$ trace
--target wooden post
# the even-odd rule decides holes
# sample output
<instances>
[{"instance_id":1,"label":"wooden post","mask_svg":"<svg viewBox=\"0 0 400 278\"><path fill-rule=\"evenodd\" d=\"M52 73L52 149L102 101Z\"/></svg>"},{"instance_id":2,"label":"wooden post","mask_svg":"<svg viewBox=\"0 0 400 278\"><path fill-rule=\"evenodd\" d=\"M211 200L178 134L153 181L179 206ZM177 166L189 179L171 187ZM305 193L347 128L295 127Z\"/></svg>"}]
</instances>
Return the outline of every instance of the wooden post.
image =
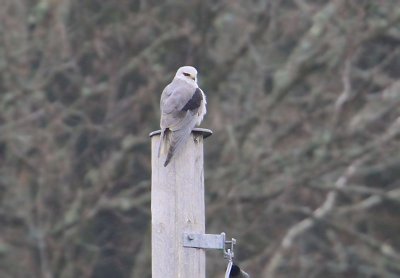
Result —
<instances>
[{"instance_id":1,"label":"wooden post","mask_svg":"<svg viewBox=\"0 0 400 278\"><path fill-rule=\"evenodd\" d=\"M210 130L197 128L193 130L191 138L179 155L173 158L167 167L163 166L165 155L157 156L160 137L160 131L151 132L152 162L151 211L152 215L152 278L205 278L205 249L183 247L183 234L188 232L205 233L204 185L203 154L203 139L213 134Z\"/></svg>"}]
</instances>

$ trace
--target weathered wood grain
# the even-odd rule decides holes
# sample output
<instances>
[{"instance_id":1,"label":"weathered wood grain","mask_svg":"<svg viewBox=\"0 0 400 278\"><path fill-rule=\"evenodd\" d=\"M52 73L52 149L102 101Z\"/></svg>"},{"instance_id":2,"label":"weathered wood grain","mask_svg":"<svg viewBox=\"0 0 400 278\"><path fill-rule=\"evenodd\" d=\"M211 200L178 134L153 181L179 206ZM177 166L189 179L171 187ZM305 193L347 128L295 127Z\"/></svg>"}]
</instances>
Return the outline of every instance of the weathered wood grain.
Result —
<instances>
[{"instance_id":1,"label":"weathered wood grain","mask_svg":"<svg viewBox=\"0 0 400 278\"><path fill-rule=\"evenodd\" d=\"M152 232L152 278L185 278L190 277L205 278L205 252L202 248L183 248L182 236L184 232L190 232L205 233L205 227L203 152L203 133L194 133L179 155L175 157L167 167L162 166L166 156L157 157L158 146L160 138L159 134L152 134L152 186L151 190Z\"/></svg>"}]
</instances>

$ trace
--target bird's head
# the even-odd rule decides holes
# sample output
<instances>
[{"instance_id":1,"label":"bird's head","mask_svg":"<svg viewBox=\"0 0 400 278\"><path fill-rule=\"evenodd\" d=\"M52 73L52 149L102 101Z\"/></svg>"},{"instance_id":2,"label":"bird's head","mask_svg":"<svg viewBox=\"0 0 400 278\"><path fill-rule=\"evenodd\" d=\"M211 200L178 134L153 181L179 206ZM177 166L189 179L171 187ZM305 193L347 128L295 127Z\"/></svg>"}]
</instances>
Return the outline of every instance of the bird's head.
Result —
<instances>
[{"instance_id":1,"label":"bird's head","mask_svg":"<svg viewBox=\"0 0 400 278\"><path fill-rule=\"evenodd\" d=\"M192 83L192 82L197 83L197 71L194 67L190 66L182 66L184 67L180 67L176 73L175 78L178 78L186 81Z\"/></svg>"}]
</instances>

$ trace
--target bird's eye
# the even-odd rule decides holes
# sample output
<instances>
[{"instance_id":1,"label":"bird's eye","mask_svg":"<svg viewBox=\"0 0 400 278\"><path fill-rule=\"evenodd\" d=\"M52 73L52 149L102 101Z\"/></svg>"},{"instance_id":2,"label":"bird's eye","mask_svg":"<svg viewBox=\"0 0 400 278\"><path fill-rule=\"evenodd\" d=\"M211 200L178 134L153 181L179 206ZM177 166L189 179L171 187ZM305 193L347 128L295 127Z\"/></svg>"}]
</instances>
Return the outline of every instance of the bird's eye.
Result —
<instances>
[{"instance_id":1,"label":"bird's eye","mask_svg":"<svg viewBox=\"0 0 400 278\"><path fill-rule=\"evenodd\" d=\"M190 76L190 74L188 73L184 73L186 72L182 73L186 76Z\"/></svg>"}]
</instances>

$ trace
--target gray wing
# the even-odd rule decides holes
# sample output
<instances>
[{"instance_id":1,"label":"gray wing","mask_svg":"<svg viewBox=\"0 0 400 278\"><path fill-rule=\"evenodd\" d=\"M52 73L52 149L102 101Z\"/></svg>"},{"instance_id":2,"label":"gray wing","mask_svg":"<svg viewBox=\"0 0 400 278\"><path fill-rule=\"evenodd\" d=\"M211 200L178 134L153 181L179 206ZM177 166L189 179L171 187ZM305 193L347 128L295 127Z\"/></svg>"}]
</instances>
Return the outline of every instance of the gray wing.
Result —
<instances>
[{"instance_id":1,"label":"gray wing","mask_svg":"<svg viewBox=\"0 0 400 278\"><path fill-rule=\"evenodd\" d=\"M164 90L161 97L161 120L160 124L162 131L159 152L160 155L161 145L164 144L164 149L168 148L167 157L164 166L167 166L173 156L177 154L182 148L190 136L191 132L195 126L198 119L197 113L202 102L203 98L200 89L185 82L179 82L179 80L173 80Z\"/></svg>"}]
</instances>

